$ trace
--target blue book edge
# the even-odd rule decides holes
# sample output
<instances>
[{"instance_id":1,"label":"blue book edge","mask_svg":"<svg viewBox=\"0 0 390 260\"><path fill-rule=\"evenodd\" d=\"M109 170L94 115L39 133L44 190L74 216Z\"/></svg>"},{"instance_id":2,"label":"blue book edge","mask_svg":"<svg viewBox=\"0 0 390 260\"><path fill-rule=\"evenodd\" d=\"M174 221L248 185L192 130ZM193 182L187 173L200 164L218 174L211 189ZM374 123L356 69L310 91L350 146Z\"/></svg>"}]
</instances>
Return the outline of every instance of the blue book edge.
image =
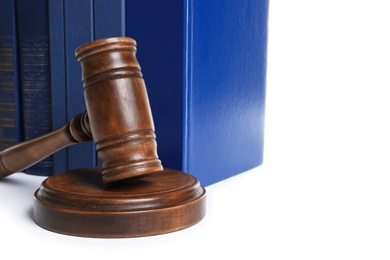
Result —
<instances>
[{"instance_id":1,"label":"blue book edge","mask_svg":"<svg viewBox=\"0 0 390 260\"><path fill-rule=\"evenodd\" d=\"M94 40L94 4L92 0L85 0L81 1L73 0L64 0L65 20L65 45L66 61L67 105L67 121L69 121L75 116L80 113L83 113L86 109L84 94L81 76L81 67L75 56L75 50L82 45L86 43ZM68 147L68 168L69 170L95 166L96 164L96 155L95 144L92 142L87 142Z\"/></svg>"},{"instance_id":2,"label":"blue book edge","mask_svg":"<svg viewBox=\"0 0 390 260\"><path fill-rule=\"evenodd\" d=\"M67 106L66 83L65 53L64 8L63 0L49 0L49 27L50 49L50 64L51 82L52 114L52 129L56 130L64 126L67 122ZM59 173L68 170L67 165L67 147L53 154L53 173Z\"/></svg>"},{"instance_id":3,"label":"blue book edge","mask_svg":"<svg viewBox=\"0 0 390 260\"><path fill-rule=\"evenodd\" d=\"M103 0L94 0L93 11L94 9L94 37L96 40L106 38L124 36L126 35L126 1L124 0L109 1ZM99 159L98 161L98 156L96 153L96 165L100 167L101 163Z\"/></svg>"}]
</instances>

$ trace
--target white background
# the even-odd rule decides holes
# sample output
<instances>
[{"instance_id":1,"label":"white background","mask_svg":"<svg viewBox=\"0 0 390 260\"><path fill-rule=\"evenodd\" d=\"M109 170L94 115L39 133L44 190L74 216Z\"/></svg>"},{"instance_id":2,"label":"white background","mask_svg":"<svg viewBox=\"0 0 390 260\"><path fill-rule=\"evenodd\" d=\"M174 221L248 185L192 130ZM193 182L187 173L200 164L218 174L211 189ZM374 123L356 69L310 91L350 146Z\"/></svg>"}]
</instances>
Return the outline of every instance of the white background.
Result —
<instances>
[{"instance_id":1,"label":"white background","mask_svg":"<svg viewBox=\"0 0 390 260\"><path fill-rule=\"evenodd\" d=\"M80 238L56 234L45 230L35 225L31 217L32 195L44 178L15 174L0 183L0 247L4 259L15 259L21 256L44 259L137 259L275 259L390 259L390 17L390 2L386 0L271 0L269 22L268 70L267 90L265 161L262 166L208 187L207 216L202 222L185 230L160 236L131 239L102 239Z\"/></svg>"}]
</instances>

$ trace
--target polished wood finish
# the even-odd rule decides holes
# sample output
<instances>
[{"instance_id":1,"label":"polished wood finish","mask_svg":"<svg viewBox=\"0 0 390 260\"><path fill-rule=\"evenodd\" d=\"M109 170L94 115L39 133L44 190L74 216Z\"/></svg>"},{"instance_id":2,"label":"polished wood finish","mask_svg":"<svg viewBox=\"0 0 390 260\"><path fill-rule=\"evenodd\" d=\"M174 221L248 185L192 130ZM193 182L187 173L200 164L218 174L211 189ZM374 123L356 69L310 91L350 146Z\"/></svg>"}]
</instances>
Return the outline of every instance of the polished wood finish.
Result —
<instances>
[{"instance_id":1,"label":"polished wood finish","mask_svg":"<svg viewBox=\"0 0 390 260\"><path fill-rule=\"evenodd\" d=\"M35 164L59 150L77 143L91 141L92 139L88 121L88 114L84 113L76 116L65 126L57 130L37 138L18 144L0 152L0 179L16 172L21 171Z\"/></svg>"},{"instance_id":2,"label":"polished wood finish","mask_svg":"<svg viewBox=\"0 0 390 260\"><path fill-rule=\"evenodd\" d=\"M79 169L54 175L44 181L35 194L34 209L34 218L37 224L48 230L69 235L89 237L105 237L109 238L132 237L156 235L179 230L197 224L205 215L205 191L196 178L188 174L175 170L167 169L157 174L149 175L141 179L109 185L101 184L101 167Z\"/></svg>"},{"instance_id":3,"label":"polished wood finish","mask_svg":"<svg viewBox=\"0 0 390 260\"><path fill-rule=\"evenodd\" d=\"M157 154L157 147L153 120L146 89L139 64L136 58L136 41L126 37L117 37L94 41L79 47L76 51L76 56L82 67L82 77L87 110L90 120L90 125L98 156L102 163L102 175L103 183L111 183L139 177L156 172L162 171L162 166Z\"/></svg>"},{"instance_id":4,"label":"polished wood finish","mask_svg":"<svg viewBox=\"0 0 390 260\"><path fill-rule=\"evenodd\" d=\"M131 237L155 235L183 229L199 222L205 216L205 190L194 176L177 170L163 169L157 154L157 146L152 115L145 85L136 56L136 42L131 38L119 37L100 40L85 44L76 50L76 56L82 67L82 73L87 112L75 118L63 128L44 136L3 151L0 156L0 177L22 169L66 146L93 138L102 167L95 167L71 170L48 177L34 194L34 218L37 224L46 229L64 234L88 237Z\"/></svg>"}]
</instances>

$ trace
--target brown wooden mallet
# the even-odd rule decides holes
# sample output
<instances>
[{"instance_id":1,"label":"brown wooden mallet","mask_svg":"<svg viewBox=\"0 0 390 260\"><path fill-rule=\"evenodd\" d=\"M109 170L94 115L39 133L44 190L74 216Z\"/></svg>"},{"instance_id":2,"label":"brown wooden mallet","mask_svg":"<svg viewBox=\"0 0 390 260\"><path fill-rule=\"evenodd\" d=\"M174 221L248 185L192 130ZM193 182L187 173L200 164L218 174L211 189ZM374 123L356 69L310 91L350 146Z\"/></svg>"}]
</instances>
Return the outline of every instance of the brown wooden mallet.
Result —
<instances>
[{"instance_id":1,"label":"brown wooden mallet","mask_svg":"<svg viewBox=\"0 0 390 260\"><path fill-rule=\"evenodd\" d=\"M92 140L92 137L88 120L88 116L86 112L82 114L76 115L70 122L60 129L34 139L17 144L0 152L0 179L14 173L22 171L35 164L54 153L66 147L82 142L87 142Z\"/></svg>"},{"instance_id":2,"label":"brown wooden mallet","mask_svg":"<svg viewBox=\"0 0 390 260\"><path fill-rule=\"evenodd\" d=\"M90 237L131 237L155 235L179 230L193 225L202 220L205 214L205 190L194 176L177 170L163 168L157 154L157 146L152 115L145 85L139 64L136 58L136 43L133 39L125 37L118 37L93 41L76 49L76 56L82 67L82 75L87 112L74 118L68 125L43 137L9 148L1 153L0 178L29 166L60 149L78 142L93 139L102 166L71 170L48 177L34 195L34 218L37 224L46 229L56 232L70 235Z\"/></svg>"}]
</instances>

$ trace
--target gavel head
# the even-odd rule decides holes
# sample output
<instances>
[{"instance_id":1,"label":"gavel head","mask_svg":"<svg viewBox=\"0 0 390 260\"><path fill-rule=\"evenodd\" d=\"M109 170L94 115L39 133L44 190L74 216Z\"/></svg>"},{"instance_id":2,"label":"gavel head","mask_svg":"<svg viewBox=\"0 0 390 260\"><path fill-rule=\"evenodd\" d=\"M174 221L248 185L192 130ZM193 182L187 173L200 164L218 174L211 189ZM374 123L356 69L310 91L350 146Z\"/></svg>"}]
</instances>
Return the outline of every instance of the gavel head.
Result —
<instances>
[{"instance_id":1,"label":"gavel head","mask_svg":"<svg viewBox=\"0 0 390 260\"><path fill-rule=\"evenodd\" d=\"M76 51L76 57L82 68L82 76L86 105L92 136L96 146L98 157L102 163L102 179L104 184L108 184L142 177L149 174L161 172L163 168L157 154L157 146L153 120L146 89L139 64L136 58L136 41L126 37L117 37L94 41L81 46Z\"/></svg>"}]
</instances>

